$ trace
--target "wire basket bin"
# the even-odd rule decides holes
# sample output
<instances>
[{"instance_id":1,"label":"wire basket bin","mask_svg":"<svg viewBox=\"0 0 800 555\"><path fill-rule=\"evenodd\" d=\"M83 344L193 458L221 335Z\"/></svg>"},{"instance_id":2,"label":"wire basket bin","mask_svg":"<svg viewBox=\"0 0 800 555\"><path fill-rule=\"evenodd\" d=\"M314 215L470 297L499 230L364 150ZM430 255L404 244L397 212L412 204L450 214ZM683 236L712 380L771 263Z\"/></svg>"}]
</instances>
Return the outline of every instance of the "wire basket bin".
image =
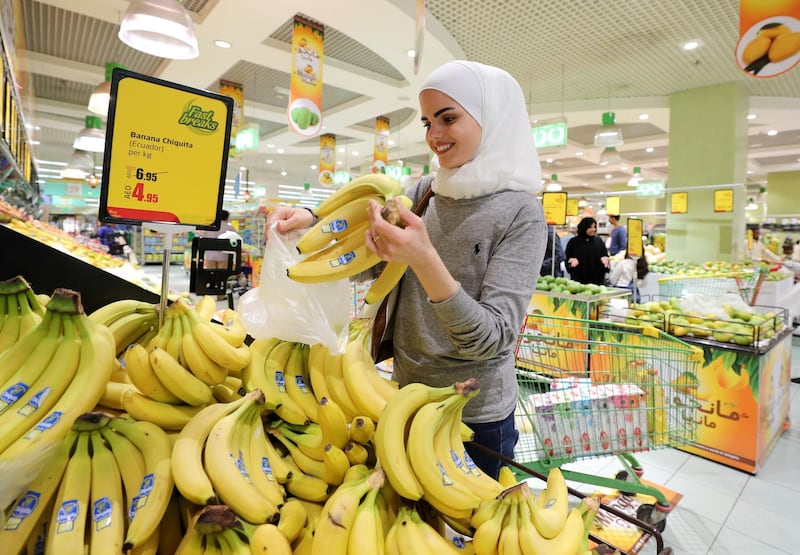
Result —
<instances>
[{"instance_id":1,"label":"wire basket bin","mask_svg":"<svg viewBox=\"0 0 800 555\"><path fill-rule=\"evenodd\" d=\"M579 458L627 453L683 444L696 439L696 411L698 404L694 396L698 385L697 373L702 360L702 351L659 330L613 323L538 315L528 315L526 327L519 337L516 351L517 377L520 392L517 413L521 437L515 456L519 462L537 461L539 468L551 468Z\"/></svg>"},{"instance_id":2,"label":"wire basket bin","mask_svg":"<svg viewBox=\"0 0 800 555\"><path fill-rule=\"evenodd\" d=\"M720 296L731 293L739 294L746 303L753 305L756 301L762 283L767 272L763 269L738 272L718 273L701 275L685 276L671 276L659 279L659 295L669 297L683 297L693 294L702 294L712 296Z\"/></svg>"}]
</instances>

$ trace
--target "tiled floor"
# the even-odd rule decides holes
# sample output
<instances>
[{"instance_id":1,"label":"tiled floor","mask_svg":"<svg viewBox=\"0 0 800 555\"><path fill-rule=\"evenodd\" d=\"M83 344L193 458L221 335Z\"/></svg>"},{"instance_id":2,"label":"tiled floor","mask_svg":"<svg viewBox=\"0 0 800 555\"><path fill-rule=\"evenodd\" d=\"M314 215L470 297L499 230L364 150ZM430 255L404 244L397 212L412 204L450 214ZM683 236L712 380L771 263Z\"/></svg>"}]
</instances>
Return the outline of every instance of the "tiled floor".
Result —
<instances>
[{"instance_id":1,"label":"tiled floor","mask_svg":"<svg viewBox=\"0 0 800 555\"><path fill-rule=\"evenodd\" d=\"M782 434L763 466L755 476L728 467L675 449L661 449L635 454L645 469L645 478L682 494L683 498L669 515L663 538L666 546L672 548L674 555L729 555L733 554L782 555L800 553L800 423L800 384L791 384L791 428ZM615 457L582 460L567 466L573 469L598 475L611 476L622 467ZM170 273L170 289L188 293L188 276L181 266L172 266ZM794 338L792 353L792 377L800 377L800 338ZM160 266L147 266L145 271L160 281ZM655 542L650 541L642 553L656 554ZM218 307L225 307L228 301L218 301ZM570 484L584 491L588 487Z\"/></svg>"}]
</instances>

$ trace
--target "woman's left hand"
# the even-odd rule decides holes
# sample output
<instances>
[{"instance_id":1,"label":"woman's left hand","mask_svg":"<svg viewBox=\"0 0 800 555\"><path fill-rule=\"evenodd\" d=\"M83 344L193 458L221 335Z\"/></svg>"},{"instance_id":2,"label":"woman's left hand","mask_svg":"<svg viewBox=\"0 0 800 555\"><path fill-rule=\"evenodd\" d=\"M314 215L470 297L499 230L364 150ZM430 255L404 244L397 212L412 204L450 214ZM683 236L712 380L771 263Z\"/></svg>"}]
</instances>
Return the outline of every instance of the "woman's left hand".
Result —
<instances>
[{"instance_id":1,"label":"woman's left hand","mask_svg":"<svg viewBox=\"0 0 800 555\"><path fill-rule=\"evenodd\" d=\"M609 268L609 258L607 257L601 257L601 261L606 268Z\"/></svg>"}]
</instances>

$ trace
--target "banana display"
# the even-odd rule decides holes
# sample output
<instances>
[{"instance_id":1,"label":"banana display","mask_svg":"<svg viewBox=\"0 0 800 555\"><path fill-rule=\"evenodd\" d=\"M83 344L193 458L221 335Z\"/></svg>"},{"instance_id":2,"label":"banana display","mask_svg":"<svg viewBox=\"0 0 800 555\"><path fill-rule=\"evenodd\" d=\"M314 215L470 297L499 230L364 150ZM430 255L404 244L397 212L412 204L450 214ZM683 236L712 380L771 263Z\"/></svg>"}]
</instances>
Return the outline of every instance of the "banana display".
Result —
<instances>
[{"instance_id":1,"label":"banana display","mask_svg":"<svg viewBox=\"0 0 800 555\"><path fill-rule=\"evenodd\" d=\"M0 353L7 349L28 332L40 323L44 314L44 308L24 278L17 276L0 283Z\"/></svg>"},{"instance_id":2,"label":"banana display","mask_svg":"<svg viewBox=\"0 0 800 555\"><path fill-rule=\"evenodd\" d=\"M19 307L25 301L37 317L0 355L0 490L10 495L0 521L0 543L8 553L119 554L366 554L412 554L460 552L440 531L443 521L462 534L474 535L483 553L536 553L584 555L584 523L594 517L590 508L569 509L564 480L555 470L537 498L504 470L499 482L481 473L464 449L473 434L461 419L463 408L480 390L474 378L439 389L415 383L402 388L378 374L367 349L370 321L354 320L345 352L335 353L320 344L311 345L274 338L245 343L246 333L235 310L216 311L215 302L203 296L194 306L181 299L168 306L159 330L157 308L137 301L116 301L86 316L77 293L58 289L46 300L26 293L28 285L21 280L7 290ZM492 526L515 532L497 536L492 548ZM534 544L524 542L530 533L528 522L535 528Z\"/></svg>"},{"instance_id":3,"label":"banana display","mask_svg":"<svg viewBox=\"0 0 800 555\"><path fill-rule=\"evenodd\" d=\"M302 235L296 246L300 254L309 254L302 261L288 268L288 277L302 283L316 283L344 279L365 271L381 262L380 257L368 248L365 241L366 232L369 228L368 203L373 200L383 206L382 214L387 221L402 227L403 223L397 212L397 202L401 202L406 208L411 208L412 201L403 194L400 182L385 174L370 174L358 178L341 187L320 204L316 212L321 219ZM368 294L369 304L378 302L398 283L407 268L405 264L389 263Z\"/></svg>"}]
</instances>

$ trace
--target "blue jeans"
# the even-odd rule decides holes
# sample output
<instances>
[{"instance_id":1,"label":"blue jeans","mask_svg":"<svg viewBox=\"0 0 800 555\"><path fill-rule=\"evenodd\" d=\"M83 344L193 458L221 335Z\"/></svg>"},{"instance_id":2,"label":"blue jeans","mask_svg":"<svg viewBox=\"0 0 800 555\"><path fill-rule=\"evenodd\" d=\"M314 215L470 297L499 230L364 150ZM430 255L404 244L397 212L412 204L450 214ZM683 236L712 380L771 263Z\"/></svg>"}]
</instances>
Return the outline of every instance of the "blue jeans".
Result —
<instances>
[{"instance_id":1,"label":"blue jeans","mask_svg":"<svg viewBox=\"0 0 800 555\"><path fill-rule=\"evenodd\" d=\"M513 460L515 447L519 438L519 433L514 424L514 412L501 421L485 423L468 423L469 427L474 431L475 435L473 441L482 445ZM467 452L474 462L484 473L497 480L501 466L505 464L501 460L478 449L472 448L470 443L465 444Z\"/></svg>"}]
</instances>

